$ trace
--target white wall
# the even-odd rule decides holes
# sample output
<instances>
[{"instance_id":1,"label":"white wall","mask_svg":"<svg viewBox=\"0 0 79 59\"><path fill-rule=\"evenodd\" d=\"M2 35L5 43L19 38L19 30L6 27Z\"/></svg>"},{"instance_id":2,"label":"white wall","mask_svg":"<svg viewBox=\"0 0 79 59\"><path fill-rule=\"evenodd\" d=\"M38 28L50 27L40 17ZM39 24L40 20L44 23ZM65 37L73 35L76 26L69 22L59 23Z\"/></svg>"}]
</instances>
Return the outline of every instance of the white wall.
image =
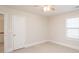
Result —
<instances>
[{"instance_id":1,"label":"white wall","mask_svg":"<svg viewBox=\"0 0 79 59\"><path fill-rule=\"evenodd\" d=\"M79 49L79 40L78 39L74 39L68 38L66 37L66 33L65 22L67 18L75 17L79 17L79 11L73 11L75 12L64 13L66 14L61 14L56 16L50 17L49 24L49 28L50 36L49 34L50 38L49 36L50 40L50 41L61 44L66 45L73 48Z\"/></svg>"},{"instance_id":2,"label":"white wall","mask_svg":"<svg viewBox=\"0 0 79 59\"><path fill-rule=\"evenodd\" d=\"M43 16L40 16L32 14L30 15L28 15L27 20L28 18L27 23L27 42L26 40L27 44L26 45L35 43L39 42L38 43L41 41L46 41L48 37L47 38L48 32L47 33L48 29L48 19L47 18Z\"/></svg>"},{"instance_id":3,"label":"white wall","mask_svg":"<svg viewBox=\"0 0 79 59\"><path fill-rule=\"evenodd\" d=\"M5 22L5 27L7 28L4 28L8 30L4 30L8 32L8 34L4 33L7 34L4 36L8 39L5 39L5 47L6 51L8 51L12 50L12 42L13 44L11 35L12 31L11 27L12 29L11 24L12 26L11 22L12 24L11 17L13 15L20 15L24 16L22 15L26 16L26 29L27 27L26 33L27 33L26 37L25 41L26 39L25 45L26 47L31 44L42 42L46 41L48 37L47 38L48 32L47 33L48 29L48 22L47 17L46 17L39 15L33 14L26 12L21 11L14 9L7 8L2 6L0 6L0 13L6 14L7 16L6 15L7 19ZM6 26L7 23L8 26ZM9 35L8 37L6 36ZM17 28L17 30L18 30L18 29Z\"/></svg>"},{"instance_id":4,"label":"white wall","mask_svg":"<svg viewBox=\"0 0 79 59\"><path fill-rule=\"evenodd\" d=\"M0 15L0 32L4 32L4 24L3 15ZM4 34L0 34L0 43L3 43L4 41Z\"/></svg>"}]
</instances>

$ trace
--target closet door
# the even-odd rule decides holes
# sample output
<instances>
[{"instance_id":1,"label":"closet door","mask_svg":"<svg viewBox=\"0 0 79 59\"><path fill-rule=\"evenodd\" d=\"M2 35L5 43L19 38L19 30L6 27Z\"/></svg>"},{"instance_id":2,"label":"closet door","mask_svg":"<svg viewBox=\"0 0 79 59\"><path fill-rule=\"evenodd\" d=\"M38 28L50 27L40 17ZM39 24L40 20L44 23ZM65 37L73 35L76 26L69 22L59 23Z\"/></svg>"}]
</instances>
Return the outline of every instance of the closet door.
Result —
<instances>
[{"instance_id":1,"label":"closet door","mask_svg":"<svg viewBox=\"0 0 79 59\"><path fill-rule=\"evenodd\" d=\"M21 16L17 15L13 15L12 18L12 31L13 39L12 37L13 41L13 50L20 49L18 48L23 48L25 44L24 45L26 38L26 18L25 17L20 15Z\"/></svg>"}]
</instances>

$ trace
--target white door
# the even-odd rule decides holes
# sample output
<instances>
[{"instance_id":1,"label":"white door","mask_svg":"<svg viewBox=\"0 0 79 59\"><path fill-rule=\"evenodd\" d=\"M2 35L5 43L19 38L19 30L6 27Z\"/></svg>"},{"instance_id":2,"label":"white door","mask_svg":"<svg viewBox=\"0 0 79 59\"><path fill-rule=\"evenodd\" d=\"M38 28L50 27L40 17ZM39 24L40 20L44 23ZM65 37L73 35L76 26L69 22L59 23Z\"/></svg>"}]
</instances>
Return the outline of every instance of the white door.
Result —
<instances>
[{"instance_id":1,"label":"white door","mask_svg":"<svg viewBox=\"0 0 79 59\"><path fill-rule=\"evenodd\" d=\"M12 17L12 29L13 41L13 50L20 49L18 48L23 48L24 46L24 45L26 38L26 18L24 16L14 15Z\"/></svg>"}]
</instances>

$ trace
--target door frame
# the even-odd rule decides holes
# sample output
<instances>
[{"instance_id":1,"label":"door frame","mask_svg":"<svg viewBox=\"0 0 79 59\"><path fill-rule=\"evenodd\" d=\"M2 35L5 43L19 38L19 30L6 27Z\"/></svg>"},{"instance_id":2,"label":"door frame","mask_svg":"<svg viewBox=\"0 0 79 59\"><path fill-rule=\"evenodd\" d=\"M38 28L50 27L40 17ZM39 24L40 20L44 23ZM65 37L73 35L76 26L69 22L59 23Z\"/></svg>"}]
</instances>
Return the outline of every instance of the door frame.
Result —
<instances>
[{"instance_id":1,"label":"door frame","mask_svg":"<svg viewBox=\"0 0 79 59\"><path fill-rule=\"evenodd\" d=\"M8 44L7 46L8 41L5 41L9 39L8 35L9 37L8 32L8 23L7 25L8 21L9 17L8 18L9 14L5 12L1 12L0 10L0 14L2 14L4 18L4 53L7 52L11 52L12 50L13 49L8 49Z\"/></svg>"},{"instance_id":2,"label":"door frame","mask_svg":"<svg viewBox=\"0 0 79 59\"><path fill-rule=\"evenodd\" d=\"M12 52L15 49L13 48L13 41L11 37L12 36L11 33L12 33L12 28L11 29L8 28L9 26L12 26L9 24L8 23L10 23L9 20L13 19L9 17L12 16L12 14L6 12L0 11L0 14L2 14L4 16L4 53ZM12 42L9 41L10 39ZM11 43L12 45L10 45ZM24 42L25 45L25 42ZM10 45L10 46L9 45ZM25 46L24 47L25 47Z\"/></svg>"}]
</instances>

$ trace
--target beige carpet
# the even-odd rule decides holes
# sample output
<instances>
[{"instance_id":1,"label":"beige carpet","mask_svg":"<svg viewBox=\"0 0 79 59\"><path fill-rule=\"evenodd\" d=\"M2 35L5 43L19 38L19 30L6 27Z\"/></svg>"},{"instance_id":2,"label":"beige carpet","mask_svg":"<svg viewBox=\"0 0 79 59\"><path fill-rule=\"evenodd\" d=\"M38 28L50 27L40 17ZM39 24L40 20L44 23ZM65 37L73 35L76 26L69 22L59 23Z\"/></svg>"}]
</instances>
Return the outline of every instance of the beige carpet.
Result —
<instances>
[{"instance_id":1,"label":"beige carpet","mask_svg":"<svg viewBox=\"0 0 79 59\"><path fill-rule=\"evenodd\" d=\"M4 44L2 43L0 43L0 53L3 53L4 51Z\"/></svg>"},{"instance_id":2,"label":"beige carpet","mask_svg":"<svg viewBox=\"0 0 79 59\"><path fill-rule=\"evenodd\" d=\"M78 53L79 51L78 51L74 49L63 46L51 43L47 42L48 43L45 43L37 45L31 47L20 49L13 51L13 53Z\"/></svg>"}]
</instances>

